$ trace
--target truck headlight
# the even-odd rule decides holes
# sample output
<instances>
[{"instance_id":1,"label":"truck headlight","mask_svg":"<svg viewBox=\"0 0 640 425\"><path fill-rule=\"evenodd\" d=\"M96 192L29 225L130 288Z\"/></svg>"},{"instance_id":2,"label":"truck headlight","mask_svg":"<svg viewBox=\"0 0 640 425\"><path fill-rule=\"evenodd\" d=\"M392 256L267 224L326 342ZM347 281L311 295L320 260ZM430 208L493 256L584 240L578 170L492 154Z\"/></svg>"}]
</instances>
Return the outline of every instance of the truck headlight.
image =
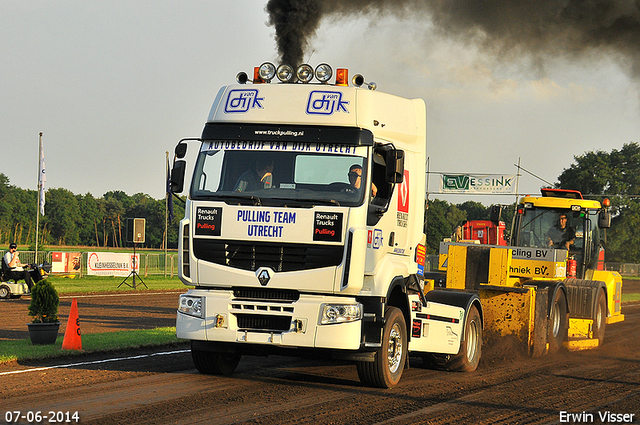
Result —
<instances>
[{"instance_id":1,"label":"truck headlight","mask_svg":"<svg viewBox=\"0 0 640 425\"><path fill-rule=\"evenodd\" d=\"M184 295L180 295L179 302L179 306L178 311L179 311L185 314L197 317L204 318L204 301L203 297L198 296Z\"/></svg>"},{"instance_id":2,"label":"truck headlight","mask_svg":"<svg viewBox=\"0 0 640 425\"><path fill-rule=\"evenodd\" d=\"M353 322L354 321L361 320L362 316L362 304L322 304L321 311L320 324L329 324Z\"/></svg>"}]
</instances>

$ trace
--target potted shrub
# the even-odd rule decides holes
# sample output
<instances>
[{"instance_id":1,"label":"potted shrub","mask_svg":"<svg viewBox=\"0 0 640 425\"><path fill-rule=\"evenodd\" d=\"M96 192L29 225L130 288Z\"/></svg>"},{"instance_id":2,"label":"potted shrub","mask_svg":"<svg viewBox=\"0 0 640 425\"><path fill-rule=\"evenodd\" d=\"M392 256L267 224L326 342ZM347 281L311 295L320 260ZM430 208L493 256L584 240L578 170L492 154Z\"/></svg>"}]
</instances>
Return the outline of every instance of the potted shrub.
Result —
<instances>
[{"instance_id":1,"label":"potted shrub","mask_svg":"<svg viewBox=\"0 0 640 425\"><path fill-rule=\"evenodd\" d=\"M38 282L33 286L31 294L31 301L28 308L29 315L33 317L33 322L28 325L31 342L34 344L51 344L55 343L57 337L60 324L57 317L59 302L59 298L56 288L46 279Z\"/></svg>"}]
</instances>

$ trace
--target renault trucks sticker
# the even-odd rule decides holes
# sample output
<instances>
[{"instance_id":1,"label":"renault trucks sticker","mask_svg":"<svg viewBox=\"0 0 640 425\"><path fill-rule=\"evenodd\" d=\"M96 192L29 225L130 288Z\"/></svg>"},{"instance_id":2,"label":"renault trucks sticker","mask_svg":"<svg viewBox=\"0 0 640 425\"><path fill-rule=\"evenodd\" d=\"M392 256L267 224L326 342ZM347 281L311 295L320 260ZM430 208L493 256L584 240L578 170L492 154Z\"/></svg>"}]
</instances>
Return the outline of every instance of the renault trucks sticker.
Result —
<instances>
[{"instance_id":1,"label":"renault trucks sticker","mask_svg":"<svg viewBox=\"0 0 640 425\"><path fill-rule=\"evenodd\" d=\"M220 236L221 234L222 208L218 207L213 208L209 207L198 207L196 211L196 222L195 235Z\"/></svg>"},{"instance_id":2,"label":"renault trucks sticker","mask_svg":"<svg viewBox=\"0 0 640 425\"><path fill-rule=\"evenodd\" d=\"M258 108L259 109L263 109L264 97L258 97L258 89L234 89L229 92L224 109L225 113L245 113L252 109Z\"/></svg>"},{"instance_id":3,"label":"renault trucks sticker","mask_svg":"<svg viewBox=\"0 0 640 425\"><path fill-rule=\"evenodd\" d=\"M313 239L314 241L318 241L341 242L342 230L343 214L335 212L315 212L314 220Z\"/></svg>"},{"instance_id":4,"label":"renault trucks sticker","mask_svg":"<svg viewBox=\"0 0 640 425\"><path fill-rule=\"evenodd\" d=\"M337 91L314 90L310 92L307 104L306 113L314 115L331 115L337 112L349 113L347 106L350 102L342 99L342 93Z\"/></svg>"}]
</instances>

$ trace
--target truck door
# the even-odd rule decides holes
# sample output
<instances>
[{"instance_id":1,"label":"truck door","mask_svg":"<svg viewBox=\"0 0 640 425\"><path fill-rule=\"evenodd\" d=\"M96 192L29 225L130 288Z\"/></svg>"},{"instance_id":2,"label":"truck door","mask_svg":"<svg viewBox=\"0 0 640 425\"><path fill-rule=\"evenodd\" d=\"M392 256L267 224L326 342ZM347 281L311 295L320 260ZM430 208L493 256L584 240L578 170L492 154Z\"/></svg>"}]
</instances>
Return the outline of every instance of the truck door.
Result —
<instances>
[{"instance_id":1,"label":"truck door","mask_svg":"<svg viewBox=\"0 0 640 425\"><path fill-rule=\"evenodd\" d=\"M364 271L373 271L378 263L385 254L390 252L398 255L408 254L407 247L408 220L410 197L410 178L409 173L402 164L400 179L397 175L392 176L393 161L398 162L392 157L405 154L396 150L389 144L376 145L372 158L371 171L371 187L367 222L368 228L367 261Z\"/></svg>"}]
</instances>

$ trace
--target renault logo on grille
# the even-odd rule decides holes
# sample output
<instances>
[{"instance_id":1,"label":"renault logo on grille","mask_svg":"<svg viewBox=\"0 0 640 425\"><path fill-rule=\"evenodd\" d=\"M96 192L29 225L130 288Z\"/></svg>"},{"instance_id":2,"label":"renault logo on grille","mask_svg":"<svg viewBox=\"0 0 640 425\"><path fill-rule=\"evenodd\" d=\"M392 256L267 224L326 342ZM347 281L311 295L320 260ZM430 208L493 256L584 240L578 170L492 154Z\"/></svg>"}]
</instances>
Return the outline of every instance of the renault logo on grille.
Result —
<instances>
[{"instance_id":1,"label":"renault logo on grille","mask_svg":"<svg viewBox=\"0 0 640 425\"><path fill-rule=\"evenodd\" d=\"M268 269L259 269L256 273L258 279L261 285L262 286L266 286L270 280L271 277Z\"/></svg>"}]
</instances>

